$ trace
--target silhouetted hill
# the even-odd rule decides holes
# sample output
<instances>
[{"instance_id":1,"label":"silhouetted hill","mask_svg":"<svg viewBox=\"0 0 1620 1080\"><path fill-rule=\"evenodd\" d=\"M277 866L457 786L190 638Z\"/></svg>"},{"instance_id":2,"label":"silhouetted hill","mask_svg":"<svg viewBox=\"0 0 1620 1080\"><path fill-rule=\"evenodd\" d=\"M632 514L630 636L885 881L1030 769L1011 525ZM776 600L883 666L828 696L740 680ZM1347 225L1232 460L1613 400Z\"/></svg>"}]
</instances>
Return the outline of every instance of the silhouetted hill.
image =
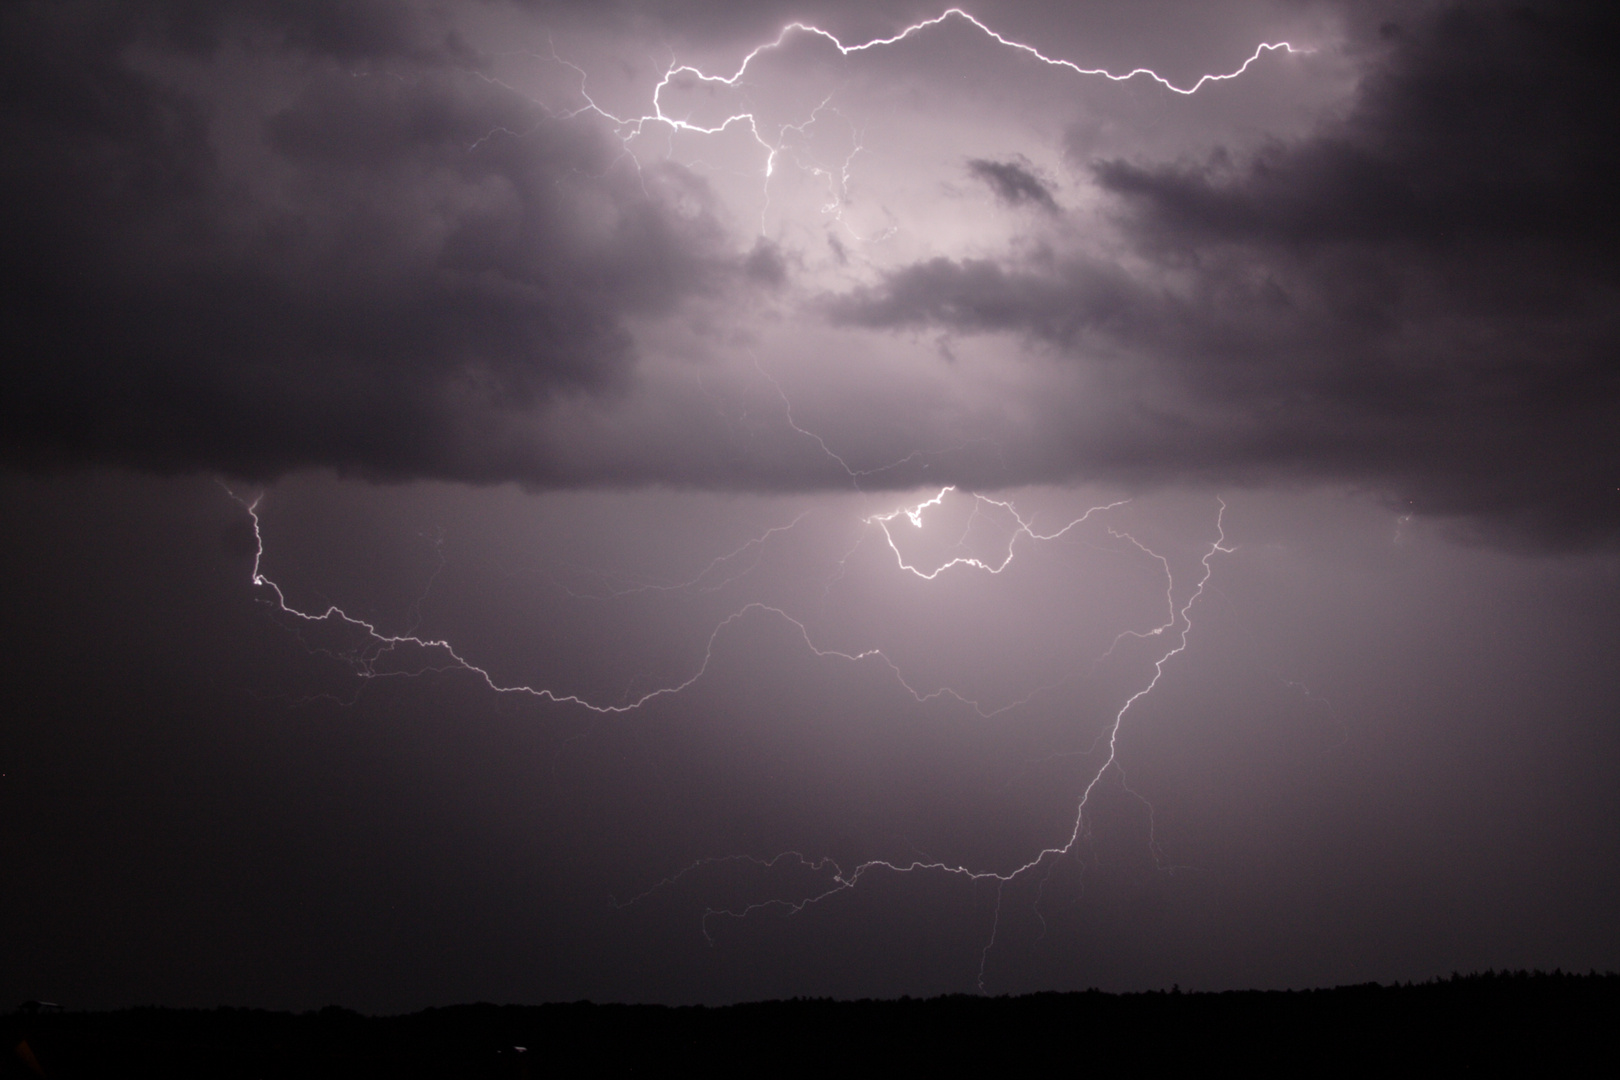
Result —
<instances>
[{"instance_id":1,"label":"silhouetted hill","mask_svg":"<svg viewBox=\"0 0 1620 1080\"><path fill-rule=\"evenodd\" d=\"M686 1064L709 1074L861 1074L894 1068L1005 1068L1039 1063L1091 1069L1104 1064L1158 1072L1170 1067L1239 1068L1247 1072L1333 1074L1379 1071L1496 1071L1519 1064L1543 1073L1585 1072L1612 1059L1620 1020L1620 975L1490 974L1398 986L1367 985L1298 992L1152 993L1114 995L1099 992L873 1001L791 1000L715 1008L574 1004L531 1006L462 1005L395 1017L369 1017L335 1006L302 1015L245 1009L192 1010L140 1008L108 1012L17 1013L0 1021L5 1044L0 1077L211 1077L506 1077L648 1073Z\"/></svg>"}]
</instances>

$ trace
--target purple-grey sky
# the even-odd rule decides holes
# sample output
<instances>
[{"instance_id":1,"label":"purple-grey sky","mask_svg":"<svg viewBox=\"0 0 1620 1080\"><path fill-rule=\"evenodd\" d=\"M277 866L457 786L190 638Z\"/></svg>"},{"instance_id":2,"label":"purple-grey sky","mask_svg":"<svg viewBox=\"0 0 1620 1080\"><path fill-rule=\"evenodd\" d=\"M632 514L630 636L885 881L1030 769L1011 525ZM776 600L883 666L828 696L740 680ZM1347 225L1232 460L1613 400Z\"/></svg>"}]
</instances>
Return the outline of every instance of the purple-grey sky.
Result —
<instances>
[{"instance_id":1,"label":"purple-grey sky","mask_svg":"<svg viewBox=\"0 0 1620 1080\"><path fill-rule=\"evenodd\" d=\"M0 910L24 934L0 992L97 1006L141 1002L398 1008L473 999L700 1000L1076 988L1299 986L1506 966L1614 967L1620 623L1620 399L1613 191L1613 14L1582 4L990 3L956 14L914 3L167 2L11 4L0 16L0 304L7 719L0 731L0 851L18 875Z\"/></svg>"}]
</instances>

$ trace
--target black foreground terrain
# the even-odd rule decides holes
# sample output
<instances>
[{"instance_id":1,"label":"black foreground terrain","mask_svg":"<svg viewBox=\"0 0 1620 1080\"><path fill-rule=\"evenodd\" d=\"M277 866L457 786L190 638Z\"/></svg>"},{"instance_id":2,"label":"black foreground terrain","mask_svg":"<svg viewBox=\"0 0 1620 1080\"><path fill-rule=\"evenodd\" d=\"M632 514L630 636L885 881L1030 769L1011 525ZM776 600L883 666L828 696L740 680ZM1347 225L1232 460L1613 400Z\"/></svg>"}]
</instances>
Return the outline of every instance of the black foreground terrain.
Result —
<instances>
[{"instance_id":1,"label":"black foreground terrain","mask_svg":"<svg viewBox=\"0 0 1620 1080\"><path fill-rule=\"evenodd\" d=\"M392 1017L370 1017L335 1007L302 1014L226 1008L207 1010L140 1008L109 1012L58 1012L33 1002L1 1020L0 1077L211 1077L542 1077L697 1072L701 1075L859 1075L924 1068L1004 1070L1039 1065L1077 1072L1116 1066L1142 1076L1180 1067L1298 1075L1500 1071L1505 1067L1531 1067L1541 1075L1615 1073L1620 1035L1620 975L1481 974L1401 987L1370 985L1301 992L1156 993L1113 995L1100 992L848 1002L797 1000L713 1008L571 1004L528 1006L463 1005Z\"/></svg>"}]
</instances>

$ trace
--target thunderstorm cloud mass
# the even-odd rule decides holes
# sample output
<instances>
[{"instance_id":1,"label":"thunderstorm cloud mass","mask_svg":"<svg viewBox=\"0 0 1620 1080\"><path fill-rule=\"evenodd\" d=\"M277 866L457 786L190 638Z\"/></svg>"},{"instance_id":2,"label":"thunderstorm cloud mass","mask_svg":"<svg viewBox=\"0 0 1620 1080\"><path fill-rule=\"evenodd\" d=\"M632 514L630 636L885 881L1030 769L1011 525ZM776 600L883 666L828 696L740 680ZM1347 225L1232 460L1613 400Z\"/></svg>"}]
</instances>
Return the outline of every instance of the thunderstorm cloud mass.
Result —
<instances>
[{"instance_id":1,"label":"thunderstorm cloud mass","mask_svg":"<svg viewBox=\"0 0 1620 1080\"><path fill-rule=\"evenodd\" d=\"M0 734L0 852L18 876L0 911L26 932L0 983L15 999L404 1009L471 999L690 1001L1167 986L1278 987L1426 977L1462 968L1619 966L1620 806L1620 336L1616 12L1591 3L1009 0L950 10L902 2L451 0L24 2L0 9L0 440L8 717Z\"/></svg>"}]
</instances>

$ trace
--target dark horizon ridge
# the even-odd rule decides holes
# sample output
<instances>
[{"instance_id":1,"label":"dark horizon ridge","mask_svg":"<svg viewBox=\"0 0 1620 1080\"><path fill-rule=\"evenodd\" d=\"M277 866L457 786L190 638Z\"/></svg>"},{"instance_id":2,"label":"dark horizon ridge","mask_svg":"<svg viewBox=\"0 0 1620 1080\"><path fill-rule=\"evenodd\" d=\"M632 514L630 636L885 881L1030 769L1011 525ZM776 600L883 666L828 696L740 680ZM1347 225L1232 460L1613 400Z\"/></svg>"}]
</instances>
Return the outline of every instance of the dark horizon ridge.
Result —
<instances>
[{"instance_id":1,"label":"dark horizon ridge","mask_svg":"<svg viewBox=\"0 0 1620 1080\"><path fill-rule=\"evenodd\" d=\"M1620 1018L1620 973L1490 971L1413 983L1348 985L1306 990L1051 992L995 997L963 994L878 1000L789 999L718 1006L572 1002L530 1006L478 1003L430 1008L411 1014L372 1018L336 1005L299 1014L247 1008L181 1009L147 1006L100 1012L17 1012L1 1021L7 1052L0 1076L531 1076L565 1068L573 1075L630 1072L707 1058L710 1072L817 1070L837 1061L878 1065L1030 1063L1075 1043L1087 1059L1158 1065L1225 1062L1263 1069L1308 1069L1329 1074L1382 1066L1464 1068L1517 1062L1570 1069L1596 1059Z\"/></svg>"}]
</instances>

